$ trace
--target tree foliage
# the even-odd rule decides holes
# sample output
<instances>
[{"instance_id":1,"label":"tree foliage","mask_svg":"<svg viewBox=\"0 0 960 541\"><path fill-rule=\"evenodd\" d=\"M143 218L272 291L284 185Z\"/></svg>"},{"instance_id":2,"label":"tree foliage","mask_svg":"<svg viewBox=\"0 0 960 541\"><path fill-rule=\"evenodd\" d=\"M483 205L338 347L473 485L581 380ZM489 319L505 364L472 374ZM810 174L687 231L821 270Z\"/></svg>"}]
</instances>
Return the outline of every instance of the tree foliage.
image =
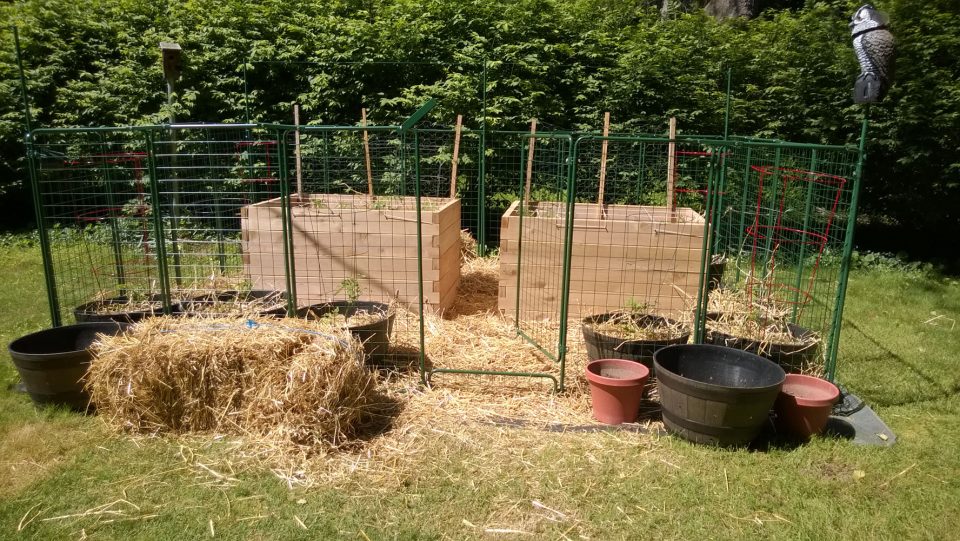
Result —
<instances>
[{"instance_id":1,"label":"tree foliage","mask_svg":"<svg viewBox=\"0 0 960 541\"><path fill-rule=\"evenodd\" d=\"M474 127L480 122L485 75L487 124L493 128L520 129L535 115L547 126L596 130L604 111L611 110L617 129L663 132L667 115L677 115L683 132L720 133L723 127L726 68L733 69L732 133L836 144L855 143L864 109L851 101L852 83L858 71L846 22L860 2L847 0L767 1L758 19L717 22L698 9L662 21L659 0L314 0L306 2L206 0L158 3L127 0L24 0L0 6L0 19L19 26L35 126L81 126L156 123L168 118L157 43L170 39L183 45L187 60L175 107L178 121L290 121L290 103L300 102L305 119L313 123L357 123L360 107L369 107L373 122L396 123L429 96L442 103L432 120L446 124L462 112ZM876 5L890 14L899 49L896 81L885 103L873 107L863 207L869 220L924 232L957 231L960 180L960 8L955 0L877 0ZM11 30L0 29L0 187L0 201L23 206L22 113ZM24 214L4 213L6 219L27 220Z\"/></svg>"}]
</instances>

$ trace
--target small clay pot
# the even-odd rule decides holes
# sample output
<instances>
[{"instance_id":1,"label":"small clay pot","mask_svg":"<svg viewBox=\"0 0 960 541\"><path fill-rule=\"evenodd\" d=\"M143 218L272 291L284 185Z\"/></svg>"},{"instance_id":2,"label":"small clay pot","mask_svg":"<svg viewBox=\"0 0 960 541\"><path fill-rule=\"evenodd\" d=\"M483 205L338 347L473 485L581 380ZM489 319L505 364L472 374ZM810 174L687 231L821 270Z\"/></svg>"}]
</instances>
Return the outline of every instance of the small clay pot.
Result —
<instances>
[{"instance_id":1,"label":"small clay pot","mask_svg":"<svg viewBox=\"0 0 960 541\"><path fill-rule=\"evenodd\" d=\"M811 436L821 433L825 428L834 405L839 398L839 389L831 382L812 376L797 374L788 374L775 404L778 428L799 440L808 440Z\"/></svg>"},{"instance_id":2,"label":"small clay pot","mask_svg":"<svg viewBox=\"0 0 960 541\"><path fill-rule=\"evenodd\" d=\"M620 359L601 359L588 363L586 370L586 377L590 385L591 397L594 418L603 423L613 425L635 421L639 414L639 409L645 385L650 373L649 369L644 365L633 361Z\"/></svg>"}]
</instances>

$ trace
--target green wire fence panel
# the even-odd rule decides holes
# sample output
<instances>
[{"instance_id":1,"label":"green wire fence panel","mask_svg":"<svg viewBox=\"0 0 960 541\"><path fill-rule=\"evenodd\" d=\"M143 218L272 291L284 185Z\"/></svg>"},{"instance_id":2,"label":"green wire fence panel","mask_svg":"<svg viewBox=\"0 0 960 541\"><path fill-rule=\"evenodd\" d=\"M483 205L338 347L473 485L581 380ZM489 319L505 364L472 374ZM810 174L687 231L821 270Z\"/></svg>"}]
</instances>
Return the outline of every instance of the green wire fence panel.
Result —
<instances>
[{"instance_id":1,"label":"green wire fence panel","mask_svg":"<svg viewBox=\"0 0 960 541\"><path fill-rule=\"evenodd\" d=\"M152 142L152 150L155 155L159 210L163 220L163 232L168 246L166 263L172 298L187 312L227 313L241 311L248 305L275 312L286 310L287 285L284 281L274 282L261 280L249 273L250 257L243 250L245 228L250 208L281 196L282 165L279 155L279 142L275 132L247 126L161 128ZM277 221L261 223L257 233L273 240L258 256L272 261L283 262L283 223Z\"/></svg>"},{"instance_id":2,"label":"green wire fence panel","mask_svg":"<svg viewBox=\"0 0 960 541\"><path fill-rule=\"evenodd\" d=\"M840 257L848 241L847 230L854 225L851 205L855 191L857 152L846 148L749 141L732 145L723 155L723 178L713 196L716 219L713 247L713 278L721 286L711 291L705 314L706 340L755 351L783 364L787 369L826 373L832 377L836 360L833 345L839 332L838 305L846 270Z\"/></svg>"},{"instance_id":3,"label":"green wire fence panel","mask_svg":"<svg viewBox=\"0 0 960 541\"><path fill-rule=\"evenodd\" d=\"M745 138L570 135L562 132L484 132L415 126L433 106L429 102L401 126L343 126L201 125L35 130L27 140L53 324L128 313L131 320L151 313L267 310L279 314L334 301L392 303L441 313L455 304L460 278L462 228L478 240L479 249L500 247L497 306L522 338L535 346L553 368L545 371L424 369L423 373L457 372L544 377L562 389L568 355L584 355L579 328L615 311L690 332L693 340L726 344L764 354L791 369L834 375L861 155L856 149ZM420 314L420 336L422 353L424 316Z\"/></svg>"},{"instance_id":4,"label":"green wire fence panel","mask_svg":"<svg viewBox=\"0 0 960 541\"><path fill-rule=\"evenodd\" d=\"M557 322L561 321L566 268L564 264L569 186L566 162L569 154L570 137L539 134L536 138L525 137L519 168L519 181L515 188L520 197L509 206L501 218L500 243L500 270L498 304L501 311L514 321L521 335L534 343L553 360L560 360L562 344L559 339Z\"/></svg>"},{"instance_id":5,"label":"green wire fence panel","mask_svg":"<svg viewBox=\"0 0 960 541\"><path fill-rule=\"evenodd\" d=\"M292 277L299 306L356 299L386 303L396 301L410 307L419 304L421 282L424 303L436 311L448 307L454 300L459 279L460 201L450 197L449 167L443 180L431 175L419 200L416 196L416 185L409 183L407 171L442 161L435 148L418 149L417 134L400 135L395 128L305 128L286 131L283 136L284 159L291 178L289 269L281 259L271 262L260 256L275 240L260 236L257 224L281 222L285 204L278 198L249 207L250 228L244 249L250 262L248 270L251 277L275 284Z\"/></svg>"},{"instance_id":6,"label":"green wire fence panel","mask_svg":"<svg viewBox=\"0 0 960 541\"><path fill-rule=\"evenodd\" d=\"M152 194L153 178L148 134L142 131L124 130L91 130L75 131L37 130L33 135L30 147L40 213L39 228L48 258L47 276L52 315L56 323L93 319L110 312L162 312L164 279L158 264L163 252L162 234L155 219Z\"/></svg>"},{"instance_id":7,"label":"green wire fence panel","mask_svg":"<svg viewBox=\"0 0 960 541\"><path fill-rule=\"evenodd\" d=\"M570 291L570 314L579 318L621 312L670 318L672 325L689 325L698 295L706 229L703 199L696 191L696 185L706 185L715 168L711 150L698 143L681 141L671 144L666 138L584 137L577 143L577 186Z\"/></svg>"}]
</instances>

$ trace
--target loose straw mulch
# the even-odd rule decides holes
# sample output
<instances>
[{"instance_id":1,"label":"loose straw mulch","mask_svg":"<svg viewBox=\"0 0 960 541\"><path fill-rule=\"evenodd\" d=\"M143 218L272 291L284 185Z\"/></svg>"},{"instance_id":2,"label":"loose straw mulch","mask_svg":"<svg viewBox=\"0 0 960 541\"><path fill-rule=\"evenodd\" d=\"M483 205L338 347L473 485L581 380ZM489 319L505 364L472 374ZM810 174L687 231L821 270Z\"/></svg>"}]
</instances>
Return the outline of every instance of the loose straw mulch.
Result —
<instances>
[{"instance_id":1,"label":"loose straw mulch","mask_svg":"<svg viewBox=\"0 0 960 541\"><path fill-rule=\"evenodd\" d=\"M264 320L254 329L223 331L186 332L193 326L238 325L237 320L183 320L177 324L163 317L136 326L132 334L103 341L92 365L89 385L99 412L111 425L135 434L176 434L184 461L215 484L233 482L238 471L255 464L268 468L290 486L353 484L367 490L392 490L418 476L424 465L469 449L470 456L498 458L503 449L536 449L551 442L560 444L587 431L601 448L605 441L628 439L641 446L657 445L661 431L655 416L631 426L611 429L592 420L588 385L582 374L587 361L579 328L575 323L569 331L565 392L557 394L548 379L435 373L428 386L422 386L417 364L420 347L419 319L416 313L397 305L391 347L395 363L373 371L359 363L358 343L318 338L308 332L281 331L279 326L308 326L307 331L344 335L324 321ZM495 258L464 258L456 303L443 314L426 313L424 338L427 367L545 373L560 378L559 365L517 335L513 322L497 311L499 261ZM555 344L558 328L555 322L525 329L548 345Z\"/></svg>"}]
</instances>

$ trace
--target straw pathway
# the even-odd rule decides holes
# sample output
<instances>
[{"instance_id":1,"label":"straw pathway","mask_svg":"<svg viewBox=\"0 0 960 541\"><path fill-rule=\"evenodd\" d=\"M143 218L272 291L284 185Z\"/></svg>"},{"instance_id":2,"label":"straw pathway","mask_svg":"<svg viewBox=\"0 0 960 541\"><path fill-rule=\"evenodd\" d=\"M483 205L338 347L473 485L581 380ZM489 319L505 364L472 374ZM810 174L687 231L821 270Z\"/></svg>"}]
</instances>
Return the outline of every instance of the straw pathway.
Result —
<instances>
[{"instance_id":1,"label":"straw pathway","mask_svg":"<svg viewBox=\"0 0 960 541\"><path fill-rule=\"evenodd\" d=\"M291 486L356 482L387 489L414 474L424 461L467 444L480 454L502 445L536 447L546 441L561 441L571 433L597 432L605 437L634 439L638 444L653 445L659 438L660 424L655 417L613 430L592 420L589 392L583 372L587 360L578 326L570 329L565 392L555 394L550 380L514 377L436 374L428 386L422 386L418 370L419 322L416 313L397 306L389 366L373 369L362 366L359 344L329 322L257 319L252 326L239 319L153 319L136 327L133 332L100 344L87 381L101 416L113 427L133 435L173 434L186 450L185 460L207 465L228 461L230 471L247 466L267 467ZM465 251L457 302L445 313L425 315L425 350L428 365L436 368L549 373L559 378L559 366L518 335L512 323L497 312L498 259L472 257ZM555 323L539 330L556 341L558 327ZM437 446L438 437L454 447Z\"/></svg>"}]
</instances>

